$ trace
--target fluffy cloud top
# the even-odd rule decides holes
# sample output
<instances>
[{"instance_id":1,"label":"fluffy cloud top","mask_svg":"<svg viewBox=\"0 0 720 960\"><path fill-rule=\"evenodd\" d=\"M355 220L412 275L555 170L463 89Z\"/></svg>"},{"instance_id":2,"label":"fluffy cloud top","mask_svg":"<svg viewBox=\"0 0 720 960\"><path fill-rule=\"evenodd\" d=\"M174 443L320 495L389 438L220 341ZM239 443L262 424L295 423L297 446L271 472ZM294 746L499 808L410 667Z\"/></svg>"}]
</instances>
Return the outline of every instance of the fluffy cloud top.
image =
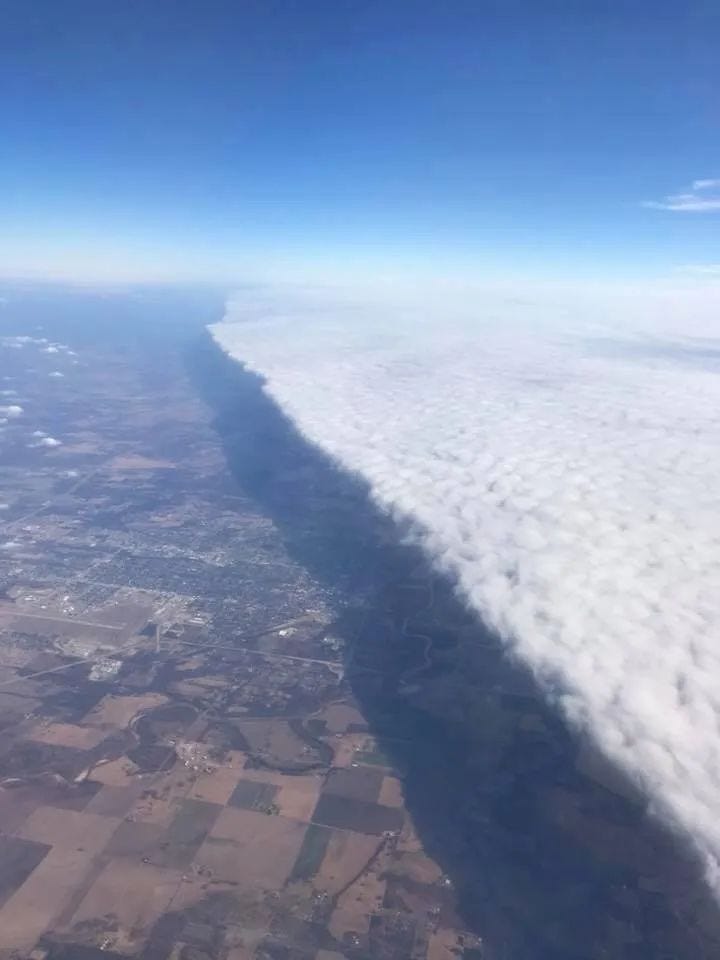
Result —
<instances>
[{"instance_id":1,"label":"fluffy cloud top","mask_svg":"<svg viewBox=\"0 0 720 960\"><path fill-rule=\"evenodd\" d=\"M415 521L429 555L456 577L469 602L533 671L573 723L590 734L605 753L637 781L657 811L691 837L711 869L720 857L720 490L720 352L715 308L700 317L699 306L668 295L607 306L581 322L574 310L484 302L459 312L405 312L266 309L238 301L211 333L226 351L266 377L266 387L309 439L368 480L379 504Z\"/></svg>"}]
</instances>

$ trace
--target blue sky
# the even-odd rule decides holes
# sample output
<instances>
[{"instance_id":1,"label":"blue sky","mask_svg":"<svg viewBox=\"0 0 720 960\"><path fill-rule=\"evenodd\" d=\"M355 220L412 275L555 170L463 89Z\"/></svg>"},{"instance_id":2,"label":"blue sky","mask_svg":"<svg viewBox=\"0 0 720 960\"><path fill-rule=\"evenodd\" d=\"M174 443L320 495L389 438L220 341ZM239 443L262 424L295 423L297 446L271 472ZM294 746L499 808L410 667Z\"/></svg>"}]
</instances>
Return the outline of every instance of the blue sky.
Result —
<instances>
[{"instance_id":1,"label":"blue sky","mask_svg":"<svg viewBox=\"0 0 720 960\"><path fill-rule=\"evenodd\" d=\"M691 185L720 178L720 7L714 2L566 0L445 0L233 0L85 0L10 2L3 6L0 186L3 226L0 238L0 273L50 276L237 280L258 275L289 277L389 270L514 277L645 277L720 263L720 184Z\"/></svg>"}]
</instances>

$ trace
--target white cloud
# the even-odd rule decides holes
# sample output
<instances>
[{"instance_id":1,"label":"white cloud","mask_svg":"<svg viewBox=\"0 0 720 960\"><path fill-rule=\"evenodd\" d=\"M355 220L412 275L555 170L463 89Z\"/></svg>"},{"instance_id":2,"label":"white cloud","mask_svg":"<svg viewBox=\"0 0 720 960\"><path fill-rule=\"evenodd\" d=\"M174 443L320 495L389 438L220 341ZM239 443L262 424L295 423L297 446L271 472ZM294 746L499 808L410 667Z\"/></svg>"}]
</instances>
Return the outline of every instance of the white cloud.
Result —
<instances>
[{"instance_id":1,"label":"white cloud","mask_svg":"<svg viewBox=\"0 0 720 960\"><path fill-rule=\"evenodd\" d=\"M39 441L39 445L51 448L57 447L62 445L62 441L58 440L55 438L49 436L45 436Z\"/></svg>"},{"instance_id":2,"label":"white cloud","mask_svg":"<svg viewBox=\"0 0 720 960\"><path fill-rule=\"evenodd\" d=\"M692 839L710 867L720 858L720 655L720 375L717 352L717 303L707 303L707 294L666 290L646 296L596 302L593 311L536 301L485 298L462 310L314 310L293 305L267 313L238 301L211 331L223 349L266 377L266 388L305 434L349 470L365 477L379 505L415 522L428 555L457 578L468 601L532 670L568 717L643 788L655 809Z\"/></svg>"},{"instance_id":3,"label":"white cloud","mask_svg":"<svg viewBox=\"0 0 720 960\"><path fill-rule=\"evenodd\" d=\"M705 212L720 211L720 179L706 178L693 181L691 188L684 192L668 195L659 201L646 201L642 205L650 208L681 212Z\"/></svg>"},{"instance_id":4,"label":"white cloud","mask_svg":"<svg viewBox=\"0 0 720 960\"><path fill-rule=\"evenodd\" d=\"M24 411L22 406L15 404L5 406L0 406L0 414L8 418L16 418L22 415Z\"/></svg>"},{"instance_id":5,"label":"white cloud","mask_svg":"<svg viewBox=\"0 0 720 960\"><path fill-rule=\"evenodd\" d=\"M49 375L50 377L55 378L63 378L64 374L62 372L55 370L57 371L52 371Z\"/></svg>"}]
</instances>

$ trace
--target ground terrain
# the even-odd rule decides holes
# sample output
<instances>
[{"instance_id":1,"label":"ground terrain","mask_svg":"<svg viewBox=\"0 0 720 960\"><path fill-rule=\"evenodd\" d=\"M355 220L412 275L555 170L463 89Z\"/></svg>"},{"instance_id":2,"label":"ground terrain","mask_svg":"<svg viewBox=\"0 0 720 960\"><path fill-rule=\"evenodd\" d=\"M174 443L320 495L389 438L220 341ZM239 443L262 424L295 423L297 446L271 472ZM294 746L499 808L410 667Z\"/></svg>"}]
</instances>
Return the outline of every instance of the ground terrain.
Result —
<instances>
[{"instance_id":1,"label":"ground terrain","mask_svg":"<svg viewBox=\"0 0 720 960\"><path fill-rule=\"evenodd\" d=\"M6 315L0 342L0 507L0 957L6 960L94 960L134 956L149 960L443 960L518 957L637 958L710 956L717 922L694 863L647 816L640 798L586 746L574 743L528 677L514 666L388 520L375 514L358 485L343 481L271 408L254 379L221 357L207 337L153 339L74 335L61 339L43 323L16 329Z\"/></svg>"}]
</instances>

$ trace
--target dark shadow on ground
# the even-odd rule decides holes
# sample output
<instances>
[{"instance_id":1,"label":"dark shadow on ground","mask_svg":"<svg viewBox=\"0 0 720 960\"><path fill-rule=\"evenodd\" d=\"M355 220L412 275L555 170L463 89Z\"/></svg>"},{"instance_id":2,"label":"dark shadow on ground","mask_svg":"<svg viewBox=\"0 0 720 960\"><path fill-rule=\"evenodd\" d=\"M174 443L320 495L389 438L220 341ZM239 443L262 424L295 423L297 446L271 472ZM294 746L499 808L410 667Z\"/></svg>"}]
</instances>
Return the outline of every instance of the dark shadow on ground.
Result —
<instances>
[{"instance_id":1,"label":"dark shadow on ground","mask_svg":"<svg viewBox=\"0 0 720 960\"><path fill-rule=\"evenodd\" d=\"M615 770L600 771L540 695L529 672L505 658L500 645L454 597L451 584L432 572L418 550L402 542L402 532L373 506L364 483L339 470L303 437L262 390L262 381L225 357L207 336L188 350L188 368L194 385L210 406L235 481L276 524L292 557L334 595L340 631L353 629L356 637L347 672L348 684L393 764L403 772L406 802L426 851L437 860L455 888L463 922L484 939L483 957L513 960L631 960L693 960L720 955L720 921L694 861L645 811ZM427 636L434 641L429 665L422 653Z\"/></svg>"}]
</instances>

